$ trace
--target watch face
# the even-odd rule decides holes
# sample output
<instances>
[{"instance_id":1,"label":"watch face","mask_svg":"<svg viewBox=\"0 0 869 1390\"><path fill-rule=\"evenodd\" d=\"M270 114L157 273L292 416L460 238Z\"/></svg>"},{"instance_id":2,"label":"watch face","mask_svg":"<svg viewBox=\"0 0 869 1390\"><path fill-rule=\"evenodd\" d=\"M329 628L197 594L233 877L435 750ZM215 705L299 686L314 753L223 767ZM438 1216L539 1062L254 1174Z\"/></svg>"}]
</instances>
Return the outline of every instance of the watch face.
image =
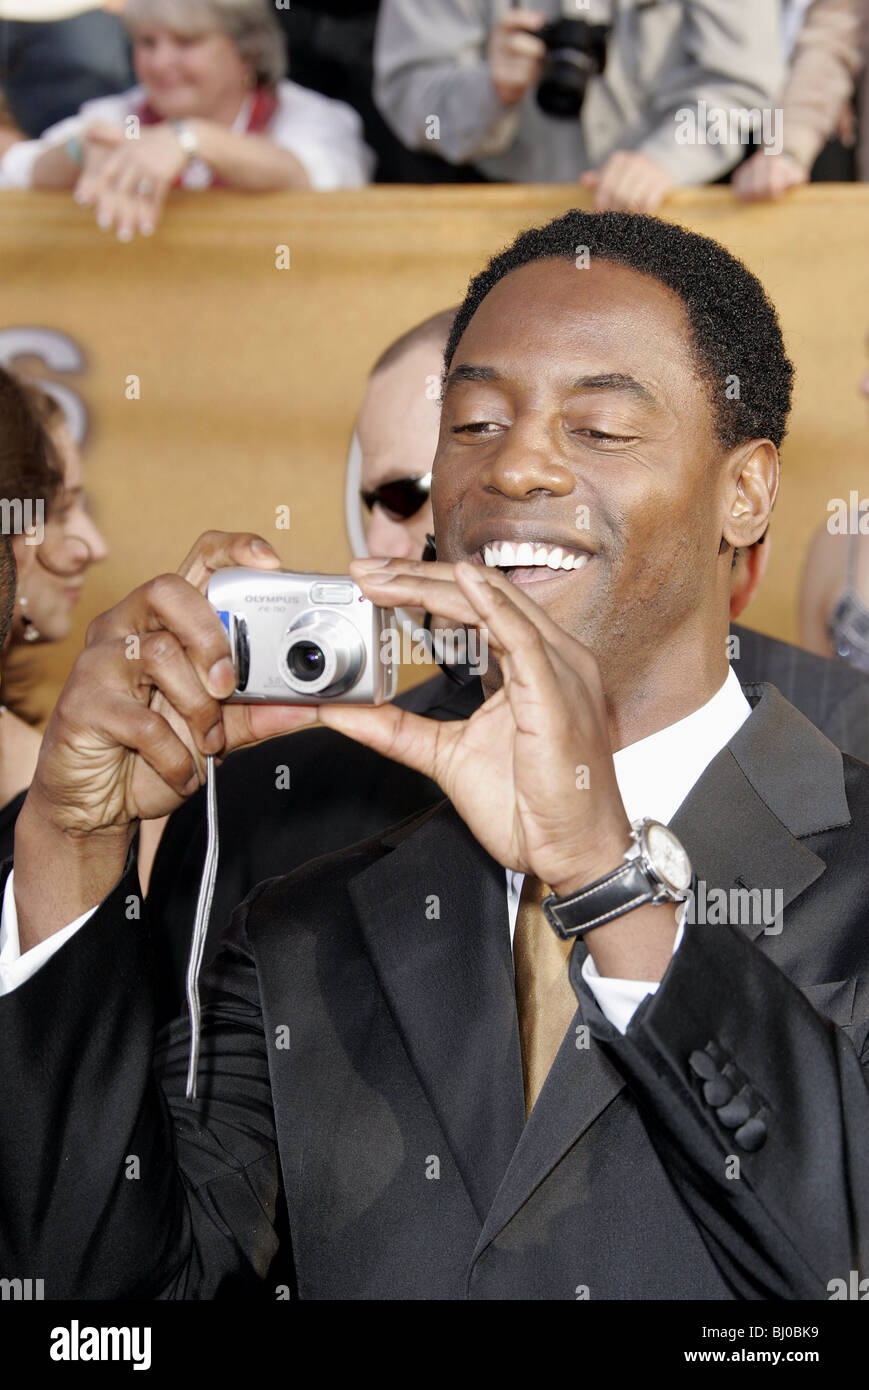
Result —
<instances>
[{"instance_id":1,"label":"watch face","mask_svg":"<svg viewBox=\"0 0 869 1390\"><path fill-rule=\"evenodd\" d=\"M653 821L646 828L645 837L645 849L649 860L655 872L665 885L676 892L683 893L689 888L692 876L692 869L688 855L678 839L666 826Z\"/></svg>"}]
</instances>

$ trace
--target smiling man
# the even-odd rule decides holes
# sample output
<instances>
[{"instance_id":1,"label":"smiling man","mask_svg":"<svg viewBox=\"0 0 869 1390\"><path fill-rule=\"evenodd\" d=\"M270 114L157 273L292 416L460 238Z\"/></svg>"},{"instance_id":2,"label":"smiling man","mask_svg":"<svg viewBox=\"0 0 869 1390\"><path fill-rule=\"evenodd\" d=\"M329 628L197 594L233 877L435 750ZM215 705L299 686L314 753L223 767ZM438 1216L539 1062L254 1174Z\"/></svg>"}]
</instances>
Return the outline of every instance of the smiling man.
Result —
<instances>
[{"instance_id":1,"label":"smiling man","mask_svg":"<svg viewBox=\"0 0 869 1390\"><path fill-rule=\"evenodd\" d=\"M186 1101L187 1024L172 1025L154 1049L149 944L128 852L137 819L171 811L199 780L205 755L291 727L299 712L219 705L234 684L224 632L201 594L209 568L237 555L238 539L217 543L200 575L153 580L100 619L52 717L34 785L17 824L15 874L4 890L5 997L0 1000L0 1103L21 1122L0 1136L0 1263L23 1276L46 1274L46 1296L203 1298L274 1284L281 1198L289 1219L292 1292L303 1298L656 1299L821 1298L867 1261L869 1100L859 1060L868 1033L866 844L869 768L841 754L770 686L740 687L725 658L732 554L763 534L775 496L791 376L775 314L757 281L721 247L676 227L630 214L571 215L522 236L472 283L451 332L433 490L438 563L358 561L353 572L378 603L415 604L486 631L492 656L484 703L468 719L439 724L403 709L322 707L319 719L437 780L448 799L409 824L262 885L248 897L209 976L197 1101ZM139 669L122 656L128 633L143 634ZM122 1180L129 1153L145 1155L136 1183ZM774 918L757 911L766 889L778 904ZM588 269L576 267L577 246L591 248Z\"/></svg>"}]
</instances>

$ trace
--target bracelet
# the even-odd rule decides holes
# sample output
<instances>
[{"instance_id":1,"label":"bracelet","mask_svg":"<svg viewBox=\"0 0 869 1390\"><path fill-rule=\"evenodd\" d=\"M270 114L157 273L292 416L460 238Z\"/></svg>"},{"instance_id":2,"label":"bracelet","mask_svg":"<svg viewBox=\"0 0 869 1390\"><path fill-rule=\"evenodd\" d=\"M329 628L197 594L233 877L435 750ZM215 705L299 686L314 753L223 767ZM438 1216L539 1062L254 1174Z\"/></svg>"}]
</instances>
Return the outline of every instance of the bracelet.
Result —
<instances>
[{"instance_id":1,"label":"bracelet","mask_svg":"<svg viewBox=\"0 0 869 1390\"><path fill-rule=\"evenodd\" d=\"M72 161L78 165L84 164L84 154L82 145L78 136L71 136L66 140L64 148L67 154Z\"/></svg>"},{"instance_id":2,"label":"bracelet","mask_svg":"<svg viewBox=\"0 0 869 1390\"><path fill-rule=\"evenodd\" d=\"M188 164L199 156L199 146L197 138L186 119L177 119L169 122L180 144Z\"/></svg>"}]
</instances>

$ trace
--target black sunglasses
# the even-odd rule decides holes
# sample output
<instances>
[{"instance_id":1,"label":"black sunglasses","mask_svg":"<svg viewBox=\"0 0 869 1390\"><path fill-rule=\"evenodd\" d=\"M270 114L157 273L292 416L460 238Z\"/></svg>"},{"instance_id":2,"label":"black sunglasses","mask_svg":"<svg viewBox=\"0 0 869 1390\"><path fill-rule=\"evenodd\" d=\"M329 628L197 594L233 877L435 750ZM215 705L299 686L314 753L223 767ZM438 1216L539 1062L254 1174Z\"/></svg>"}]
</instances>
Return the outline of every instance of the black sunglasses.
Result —
<instances>
[{"instance_id":1,"label":"black sunglasses","mask_svg":"<svg viewBox=\"0 0 869 1390\"><path fill-rule=\"evenodd\" d=\"M392 518L398 520L407 520L421 509L429 498L431 486L431 471L422 477L416 478L403 478L384 483L372 491L361 491L361 497L367 509L372 510L377 504Z\"/></svg>"}]
</instances>

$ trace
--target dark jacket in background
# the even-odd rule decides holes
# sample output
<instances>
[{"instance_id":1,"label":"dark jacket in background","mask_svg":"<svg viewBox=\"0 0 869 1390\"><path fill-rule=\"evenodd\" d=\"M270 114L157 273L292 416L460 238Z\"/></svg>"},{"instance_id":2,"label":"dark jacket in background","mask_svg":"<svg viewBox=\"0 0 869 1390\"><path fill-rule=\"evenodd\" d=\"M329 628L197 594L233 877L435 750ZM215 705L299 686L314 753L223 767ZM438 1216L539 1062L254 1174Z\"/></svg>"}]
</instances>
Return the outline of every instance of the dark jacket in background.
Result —
<instances>
[{"instance_id":1,"label":"dark jacket in background","mask_svg":"<svg viewBox=\"0 0 869 1390\"><path fill-rule=\"evenodd\" d=\"M134 79L128 34L120 16L96 9L67 19L45 22L1 20L0 25L0 86L14 121L28 138L35 139L51 125L76 114L85 101L116 94L132 86Z\"/></svg>"}]
</instances>

